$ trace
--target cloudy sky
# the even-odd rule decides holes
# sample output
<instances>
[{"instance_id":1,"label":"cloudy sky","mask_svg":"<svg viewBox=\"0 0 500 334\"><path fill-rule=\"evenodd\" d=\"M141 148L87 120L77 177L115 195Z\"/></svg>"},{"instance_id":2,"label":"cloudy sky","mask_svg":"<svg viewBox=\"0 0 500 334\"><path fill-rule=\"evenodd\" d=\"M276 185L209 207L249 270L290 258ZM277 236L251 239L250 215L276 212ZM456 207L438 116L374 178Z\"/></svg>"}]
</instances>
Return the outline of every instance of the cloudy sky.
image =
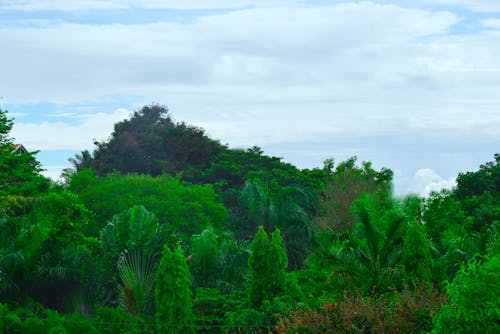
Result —
<instances>
[{"instance_id":1,"label":"cloudy sky","mask_svg":"<svg viewBox=\"0 0 500 334\"><path fill-rule=\"evenodd\" d=\"M38 157L47 170L47 175L57 175L60 169L69 165L67 159L83 149L91 149L93 141L108 139L114 123L128 117L131 112L155 101L168 106L174 119L203 127L213 137L233 147L261 146L267 154L279 156L301 168L319 167L326 158L333 158L338 162L356 154L360 160L372 161L375 167L387 166L395 172L395 190L398 195L410 192L424 194L433 189L452 186L456 175L462 171L476 170L480 164L492 160L500 145L500 0L347 1L223 0L206 1L134 0L0 0L0 107L16 119L12 136L30 150L40 150Z\"/></svg>"}]
</instances>

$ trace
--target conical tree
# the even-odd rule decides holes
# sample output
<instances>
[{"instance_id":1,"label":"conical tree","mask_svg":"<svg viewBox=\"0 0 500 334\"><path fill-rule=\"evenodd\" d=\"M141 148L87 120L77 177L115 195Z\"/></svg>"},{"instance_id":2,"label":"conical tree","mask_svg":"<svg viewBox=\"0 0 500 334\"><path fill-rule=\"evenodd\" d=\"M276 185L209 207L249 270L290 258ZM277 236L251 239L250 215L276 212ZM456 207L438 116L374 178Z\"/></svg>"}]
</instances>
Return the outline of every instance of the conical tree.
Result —
<instances>
[{"instance_id":1,"label":"conical tree","mask_svg":"<svg viewBox=\"0 0 500 334\"><path fill-rule=\"evenodd\" d=\"M166 244L165 245L158 269L156 286L155 290L156 316L159 333L189 333L193 331L192 324L193 320L191 282L189 276L189 272L186 260L180 247L176 247L173 253Z\"/></svg>"},{"instance_id":2,"label":"conical tree","mask_svg":"<svg viewBox=\"0 0 500 334\"><path fill-rule=\"evenodd\" d=\"M424 281L430 281L431 277L431 271L432 263L429 245L425 236L424 226L415 221L409 225L404 238L404 243L402 253L402 263L404 267L404 273L406 281L409 282L417 280Z\"/></svg>"},{"instance_id":3,"label":"conical tree","mask_svg":"<svg viewBox=\"0 0 500 334\"><path fill-rule=\"evenodd\" d=\"M259 307L264 300L270 300L274 297L282 295L285 291L286 287L286 275L287 259L286 254L281 245L282 241L279 229L275 230L272 236L272 241L270 242L267 234L261 225L256 234L250 247L251 254L248 261L250 274L249 297L251 304L255 307Z\"/></svg>"}]
</instances>

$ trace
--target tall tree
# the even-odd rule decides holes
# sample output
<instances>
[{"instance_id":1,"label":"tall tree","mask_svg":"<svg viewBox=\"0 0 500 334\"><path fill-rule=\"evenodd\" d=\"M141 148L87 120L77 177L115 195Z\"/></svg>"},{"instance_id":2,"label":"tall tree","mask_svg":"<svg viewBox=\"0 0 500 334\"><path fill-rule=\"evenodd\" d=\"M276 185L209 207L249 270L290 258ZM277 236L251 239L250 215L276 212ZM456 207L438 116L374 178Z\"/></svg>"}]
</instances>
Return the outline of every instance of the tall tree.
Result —
<instances>
[{"instance_id":1,"label":"tall tree","mask_svg":"<svg viewBox=\"0 0 500 334\"><path fill-rule=\"evenodd\" d=\"M409 223L404 239L404 245L402 251L402 263L404 268L406 281L408 282L417 281L430 281L431 279L432 259L431 258L429 244L426 238L425 231L425 227L417 221Z\"/></svg>"},{"instance_id":2,"label":"tall tree","mask_svg":"<svg viewBox=\"0 0 500 334\"><path fill-rule=\"evenodd\" d=\"M157 281L155 289L156 313L156 317L158 325L159 333L188 333L193 332L192 324L193 320L191 282L189 276L189 271L186 260L180 247L176 247L173 253L167 245L165 245L157 274Z\"/></svg>"},{"instance_id":3,"label":"tall tree","mask_svg":"<svg viewBox=\"0 0 500 334\"><path fill-rule=\"evenodd\" d=\"M196 127L174 122L165 106L154 104L144 107L133 114L131 118L115 124L114 130L109 141L95 142L97 146L91 160L85 151L71 160L77 170L86 167L93 167L100 176L115 171L125 174L130 173L138 173L156 176L165 173L175 174L181 172L185 172L192 168L204 168L214 156L220 153L225 148L220 143L207 137L203 129Z\"/></svg>"},{"instance_id":4,"label":"tall tree","mask_svg":"<svg viewBox=\"0 0 500 334\"><path fill-rule=\"evenodd\" d=\"M491 225L500 223L500 154L496 153L494 157L494 160L481 165L477 171L472 172L460 173L457 178L457 185L453 192L457 200L461 203L465 214L472 218L474 231L482 233L485 239L490 233ZM483 252L484 250L485 244L483 244Z\"/></svg>"},{"instance_id":5,"label":"tall tree","mask_svg":"<svg viewBox=\"0 0 500 334\"><path fill-rule=\"evenodd\" d=\"M260 226L256 234L250 247L251 252L248 262L250 274L250 281L248 293L251 304L255 307L259 307L264 300L272 300L272 298L282 295L286 290L286 275L287 259L286 254L281 244L282 240L279 228L274 231L270 242L268 236L263 227L264 226Z\"/></svg>"}]
</instances>

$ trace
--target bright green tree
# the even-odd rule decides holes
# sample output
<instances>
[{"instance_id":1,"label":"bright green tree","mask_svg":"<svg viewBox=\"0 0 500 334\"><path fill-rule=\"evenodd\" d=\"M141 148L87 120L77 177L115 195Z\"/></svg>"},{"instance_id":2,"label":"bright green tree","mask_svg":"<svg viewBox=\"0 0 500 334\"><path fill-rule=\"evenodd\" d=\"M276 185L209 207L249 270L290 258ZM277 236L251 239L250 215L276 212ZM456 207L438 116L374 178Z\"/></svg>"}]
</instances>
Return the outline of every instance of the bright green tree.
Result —
<instances>
[{"instance_id":1,"label":"bright green tree","mask_svg":"<svg viewBox=\"0 0 500 334\"><path fill-rule=\"evenodd\" d=\"M250 276L250 280L248 292L250 302L255 307L259 307L265 299L269 301L276 297L282 295L286 289L286 275L287 259L286 254L281 244L282 240L279 229L275 230L270 241L267 234L262 226L260 226L254 238L250 247L251 254L248 261Z\"/></svg>"},{"instance_id":2,"label":"bright green tree","mask_svg":"<svg viewBox=\"0 0 500 334\"><path fill-rule=\"evenodd\" d=\"M482 259L480 257L476 257L470 261L467 265L462 267L452 282L448 283L447 290L449 297L448 303L444 305L433 320L435 327L433 333L482 333L491 334L500 332L500 286L498 283L498 279L500 271L500 254Z\"/></svg>"},{"instance_id":3,"label":"bright green tree","mask_svg":"<svg viewBox=\"0 0 500 334\"><path fill-rule=\"evenodd\" d=\"M427 235L433 246L434 251L432 255L434 260L433 280L439 282L445 279L451 280L462 265L468 262L478 251L477 246L473 238L472 227L473 223L472 218L467 216L462 209L462 205L450 191L444 190L439 193L433 193L426 201L423 217L425 224Z\"/></svg>"},{"instance_id":4,"label":"bright green tree","mask_svg":"<svg viewBox=\"0 0 500 334\"><path fill-rule=\"evenodd\" d=\"M186 333L193 332L192 324L193 320L191 282L189 276L189 271L186 260L180 247L176 247L173 253L167 245L165 245L158 269L156 286L155 290L156 312L156 316L158 327L160 333Z\"/></svg>"},{"instance_id":5,"label":"bright green tree","mask_svg":"<svg viewBox=\"0 0 500 334\"><path fill-rule=\"evenodd\" d=\"M70 178L70 189L77 193L85 205L91 210L95 212L98 222L103 225L115 215L135 205L142 205L157 216L160 224L169 226L176 231L189 235L199 233L208 225L219 227L225 223L227 216L226 209L217 199L213 189L210 185L191 185L183 183L179 179L166 174L159 177L152 177L148 175L130 175L122 176L118 174L110 174L104 177L97 177L93 171L87 169L73 174Z\"/></svg>"}]
</instances>

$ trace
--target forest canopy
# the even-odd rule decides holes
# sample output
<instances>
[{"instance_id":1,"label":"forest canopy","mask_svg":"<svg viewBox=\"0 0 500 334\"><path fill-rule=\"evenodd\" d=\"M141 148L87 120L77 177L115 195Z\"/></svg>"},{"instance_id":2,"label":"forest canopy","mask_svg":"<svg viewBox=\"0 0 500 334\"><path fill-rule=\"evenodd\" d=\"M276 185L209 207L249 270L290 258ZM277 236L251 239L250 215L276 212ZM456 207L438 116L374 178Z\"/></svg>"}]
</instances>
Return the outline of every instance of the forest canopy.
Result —
<instances>
[{"instance_id":1,"label":"forest canopy","mask_svg":"<svg viewBox=\"0 0 500 334\"><path fill-rule=\"evenodd\" d=\"M500 286L497 281L500 259L500 153L474 171L461 172L453 189L432 193L427 199L414 195L396 198L392 192L393 171L386 167L376 170L370 162L360 162L354 157L337 164L329 158L322 168L300 169L275 157L266 156L258 146L237 150L210 138L203 129L174 121L166 106L151 104L133 113L129 119L116 123L109 140L95 143L95 149L71 157L73 168L66 170L60 183L44 178L35 152L16 152L10 133L14 122L0 109L0 333L420 333L500 333Z\"/></svg>"}]
</instances>

